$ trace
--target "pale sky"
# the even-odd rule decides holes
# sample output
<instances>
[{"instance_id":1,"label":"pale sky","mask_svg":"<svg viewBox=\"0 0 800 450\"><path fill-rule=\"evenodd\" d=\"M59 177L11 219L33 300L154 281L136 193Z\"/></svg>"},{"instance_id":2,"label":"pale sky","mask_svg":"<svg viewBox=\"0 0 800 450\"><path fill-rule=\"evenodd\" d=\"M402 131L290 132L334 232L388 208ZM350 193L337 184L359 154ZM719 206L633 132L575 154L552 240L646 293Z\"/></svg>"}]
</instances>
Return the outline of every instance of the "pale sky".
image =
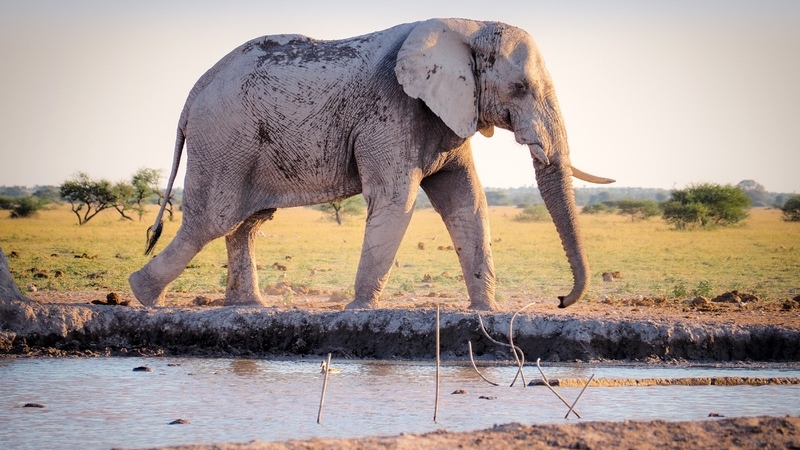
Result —
<instances>
[{"instance_id":1,"label":"pale sky","mask_svg":"<svg viewBox=\"0 0 800 450\"><path fill-rule=\"evenodd\" d=\"M620 187L681 188L696 182L734 183L751 178L774 192L800 192L800 2L793 0L727 0L615 1L527 0L441 2L416 0L385 2L350 0L261 1L233 0L224 1L0 0L0 185L58 185L81 170L97 179L128 180L138 168L161 168L168 175L178 117L191 86L216 61L244 41L267 34L298 33L321 39L345 38L433 17L458 17L505 22L527 30L538 43L555 84L567 128L573 164L585 171L617 179ZM517 187L536 184L528 150L514 142L512 134L499 131L493 138L473 137L473 146L481 180L486 187Z\"/></svg>"}]
</instances>

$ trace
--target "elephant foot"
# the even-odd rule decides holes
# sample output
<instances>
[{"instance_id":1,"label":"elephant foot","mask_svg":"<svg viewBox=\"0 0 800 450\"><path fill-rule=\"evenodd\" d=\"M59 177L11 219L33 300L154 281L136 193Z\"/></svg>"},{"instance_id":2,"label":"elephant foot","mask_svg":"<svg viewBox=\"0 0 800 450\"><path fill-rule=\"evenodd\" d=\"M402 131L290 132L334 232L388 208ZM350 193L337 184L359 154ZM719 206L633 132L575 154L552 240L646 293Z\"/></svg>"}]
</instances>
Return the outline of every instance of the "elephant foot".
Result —
<instances>
[{"instance_id":1,"label":"elephant foot","mask_svg":"<svg viewBox=\"0 0 800 450\"><path fill-rule=\"evenodd\" d=\"M367 309L377 309L380 305L377 299L363 300L356 299L346 305L345 308L346 310Z\"/></svg>"},{"instance_id":2,"label":"elephant foot","mask_svg":"<svg viewBox=\"0 0 800 450\"><path fill-rule=\"evenodd\" d=\"M154 279L142 269L130 275L128 280L132 291L137 300L145 306L149 307L160 306L164 306L164 293L165 289L159 289Z\"/></svg>"},{"instance_id":3,"label":"elephant foot","mask_svg":"<svg viewBox=\"0 0 800 450\"><path fill-rule=\"evenodd\" d=\"M477 301L472 300L470 301L469 310L487 311L494 311L498 309L498 306L494 300L490 299L486 299Z\"/></svg>"},{"instance_id":4,"label":"elephant foot","mask_svg":"<svg viewBox=\"0 0 800 450\"><path fill-rule=\"evenodd\" d=\"M224 306L269 306L265 300L258 293L246 294L248 295L227 293L226 294L224 302Z\"/></svg>"}]
</instances>

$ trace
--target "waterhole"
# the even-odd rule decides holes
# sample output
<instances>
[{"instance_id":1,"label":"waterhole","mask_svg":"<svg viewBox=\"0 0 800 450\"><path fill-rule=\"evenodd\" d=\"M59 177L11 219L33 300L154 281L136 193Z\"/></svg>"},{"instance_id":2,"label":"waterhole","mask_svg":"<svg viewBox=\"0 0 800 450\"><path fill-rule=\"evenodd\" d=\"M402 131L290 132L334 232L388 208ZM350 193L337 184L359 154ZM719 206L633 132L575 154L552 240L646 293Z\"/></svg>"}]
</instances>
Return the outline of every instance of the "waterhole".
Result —
<instances>
[{"instance_id":1,"label":"waterhole","mask_svg":"<svg viewBox=\"0 0 800 450\"><path fill-rule=\"evenodd\" d=\"M588 387L576 407L582 418L564 418L568 408L545 386L523 387L520 381L509 387L517 368L506 366L480 367L481 373L501 386L490 386L468 365L449 364L442 366L438 421L434 424L435 366L428 362L332 361L337 373L330 373L320 425L316 423L322 388L321 359L285 361L242 359L160 358L0 359L0 443L7 449L147 447L168 445L303 439L314 437L355 437L436 431L470 431L512 422L527 424L664 419L671 421L708 419L710 414L728 417L800 415L800 385L717 386ZM629 378L746 377L800 377L798 367L695 367L600 366L590 364L542 366L548 379ZM569 403L579 396L581 387L555 387ZM541 379L535 365L525 368L526 380Z\"/></svg>"}]
</instances>

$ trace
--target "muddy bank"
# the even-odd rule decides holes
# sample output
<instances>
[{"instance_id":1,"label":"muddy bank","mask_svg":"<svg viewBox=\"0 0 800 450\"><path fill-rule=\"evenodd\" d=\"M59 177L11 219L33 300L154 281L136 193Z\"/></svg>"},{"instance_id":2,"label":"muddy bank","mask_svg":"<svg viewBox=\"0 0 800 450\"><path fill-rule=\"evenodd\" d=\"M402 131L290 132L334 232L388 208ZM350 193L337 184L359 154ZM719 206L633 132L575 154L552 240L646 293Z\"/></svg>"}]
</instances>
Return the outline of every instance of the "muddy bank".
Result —
<instances>
[{"instance_id":1,"label":"muddy bank","mask_svg":"<svg viewBox=\"0 0 800 450\"><path fill-rule=\"evenodd\" d=\"M429 359L435 356L435 308L344 311L233 307L195 308L190 307L148 308L98 305L41 303L25 300L0 301L0 354L13 355L171 354L176 355L253 357L333 354L338 358ZM636 320L630 318L592 317L561 312L553 313L532 312L516 316L514 341L530 359L539 358L548 362L603 359L609 360L768 361L800 361L800 329L779 325L700 322L671 317ZM443 358L468 358L468 341L471 341L476 358L486 360L508 360L511 353L487 339L480 330L477 313L448 309L441 312L441 337ZM481 313L489 334L500 341L507 341L511 312Z\"/></svg>"},{"instance_id":2,"label":"muddy bank","mask_svg":"<svg viewBox=\"0 0 800 450\"><path fill-rule=\"evenodd\" d=\"M314 439L303 441L298 440L276 443L253 442L238 444L217 444L212 446L192 445L165 448L176 450L270 450L293 449L315 450L322 449L409 449L452 448L475 449L481 448L504 449L536 449L567 448L582 449L605 448L647 449L660 448L693 449L745 448L780 448L793 449L800 448L800 418L792 417L779 418L765 417L756 417L689 422L667 422L663 421L641 422L590 422L571 425L540 425L528 426L517 424L498 425L490 429L468 433L434 432L420 435L410 434L388 437L374 437L359 439Z\"/></svg>"}]
</instances>

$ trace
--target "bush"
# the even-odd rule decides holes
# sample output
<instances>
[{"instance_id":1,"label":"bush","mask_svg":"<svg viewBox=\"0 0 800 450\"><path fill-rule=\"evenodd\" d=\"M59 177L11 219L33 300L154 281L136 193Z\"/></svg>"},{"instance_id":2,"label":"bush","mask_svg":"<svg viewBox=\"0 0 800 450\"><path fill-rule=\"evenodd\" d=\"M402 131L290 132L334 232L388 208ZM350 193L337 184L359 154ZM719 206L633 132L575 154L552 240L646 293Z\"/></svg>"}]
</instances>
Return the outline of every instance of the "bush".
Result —
<instances>
[{"instance_id":1,"label":"bush","mask_svg":"<svg viewBox=\"0 0 800 450\"><path fill-rule=\"evenodd\" d=\"M616 206L619 215L628 215L631 217L631 221L648 219L659 215L662 213L660 205L656 202L652 200L634 200L628 199L616 202Z\"/></svg>"},{"instance_id":2,"label":"bush","mask_svg":"<svg viewBox=\"0 0 800 450\"><path fill-rule=\"evenodd\" d=\"M663 218L677 229L684 229L697 227L710 228L717 226L726 226L736 224L747 217L746 209L750 203L750 199L740 187L705 183L691 186L686 189L673 191L669 200L663 204Z\"/></svg>"},{"instance_id":3,"label":"bush","mask_svg":"<svg viewBox=\"0 0 800 450\"><path fill-rule=\"evenodd\" d=\"M550 220L550 215L545 205L543 204L537 204L525 206L521 212L514 217L514 221L525 222L541 222Z\"/></svg>"},{"instance_id":4,"label":"bush","mask_svg":"<svg viewBox=\"0 0 800 450\"><path fill-rule=\"evenodd\" d=\"M783 219L786 221L796 222L800 222L800 195L794 195L787 200L781 208L783 212Z\"/></svg>"},{"instance_id":5,"label":"bush","mask_svg":"<svg viewBox=\"0 0 800 450\"><path fill-rule=\"evenodd\" d=\"M593 214L608 213L612 212L614 208L610 207L607 203L595 203L587 205L582 208L581 213L586 214Z\"/></svg>"},{"instance_id":6,"label":"bush","mask_svg":"<svg viewBox=\"0 0 800 450\"><path fill-rule=\"evenodd\" d=\"M13 199L10 216L12 218L24 218L33 216L45 205L39 198L32 196L28 196L26 197L21 197Z\"/></svg>"}]
</instances>

